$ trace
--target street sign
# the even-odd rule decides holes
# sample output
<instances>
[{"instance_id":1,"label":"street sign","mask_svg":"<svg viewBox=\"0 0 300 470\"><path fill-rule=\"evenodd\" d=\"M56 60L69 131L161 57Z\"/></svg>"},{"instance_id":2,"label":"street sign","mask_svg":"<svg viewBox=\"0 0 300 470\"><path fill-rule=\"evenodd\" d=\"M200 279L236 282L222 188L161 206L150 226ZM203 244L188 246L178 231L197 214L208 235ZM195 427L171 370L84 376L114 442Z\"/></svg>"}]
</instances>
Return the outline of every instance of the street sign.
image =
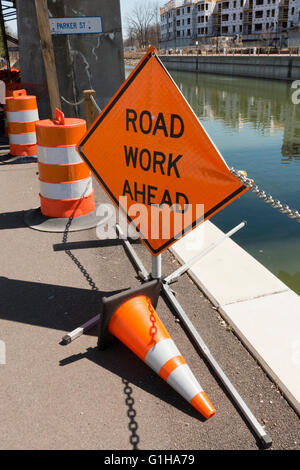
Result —
<instances>
[{"instance_id":1,"label":"street sign","mask_svg":"<svg viewBox=\"0 0 300 470\"><path fill-rule=\"evenodd\" d=\"M155 53L155 49L151 47L99 116L78 145L78 150L98 180L112 200L136 230L152 255L158 255L186 233L222 209L246 191L246 187L233 175L191 108Z\"/></svg>"},{"instance_id":2,"label":"street sign","mask_svg":"<svg viewBox=\"0 0 300 470\"><path fill-rule=\"evenodd\" d=\"M52 35L80 34L103 33L102 22L102 17L58 17L49 17L50 25L50 30Z\"/></svg>"}]
</instances>

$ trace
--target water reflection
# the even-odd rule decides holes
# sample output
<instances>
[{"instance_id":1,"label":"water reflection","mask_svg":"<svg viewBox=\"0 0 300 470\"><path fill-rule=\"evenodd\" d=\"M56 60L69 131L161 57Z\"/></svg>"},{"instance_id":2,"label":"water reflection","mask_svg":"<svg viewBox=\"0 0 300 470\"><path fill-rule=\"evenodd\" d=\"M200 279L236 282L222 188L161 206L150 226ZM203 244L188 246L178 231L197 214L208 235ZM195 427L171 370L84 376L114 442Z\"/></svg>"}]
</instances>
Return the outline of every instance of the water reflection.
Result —
<instances>
[{"instance_id":1,"label":"water reflection","mask_svg":"<svg viewBox=\"0 0 300 470\"><path fill-rule=\"evenodd\" d=\"M298 290L299 292L300 280L300 272L295 273L294 275L290 275L290 274L284 271L280 271L278 275L279 278L292 289L297 292Z\"/></svg>"},{"instance_id":2,"label":"water reflection","mask_svg":"<svg viewBox=\"0 0 300 470\"><path fill-rule=\"evenodd\" d=\"M220 121L226 126L234 130L241 130L246 124L263 136L269 136L279 131L283 131L283 140L281 148L282 158L282 163L288 163L293 159L300 159L300 105L294 105L291 100L292 90L289 83L259 79L249 79L234 77L227 77L205 74L171 72L180 88L187 99L192 105L194 110L202 121Z\"/></svg>"},{"instance_id":3,"label":"water reflection","mask_svg":"<svg viewBox=\"0 0 300 470\"><path fill-rule=\"evenodd\" d=\"M170 72L229 165L246 170L259 186L277 198L295 208L300 208L300 105L294 105L291 99L292 91L290 83L268 80L182 72ZM266 205L252 194L248 193L212 218L212 222L226 232L245 218L248 222L247 228L235 235L234 240L296 292L300 294L299 254L300 250L300 225Z\"/></svg>"},{"instance_id":4,"label":"water reflection","mask_svg":"<svg viewBox=\"0 0 300 470\"><path fill-rule=\"evenodd\" d=\"M170 71L170 73L229 165L246 170L249 176L263 189L291 207L300 209L300 105L293 105L291 97L293 91L289 83L269 80ZM243 220L249 221L247 227L236 234L233 239L291 288L300 294L299 254L300 250L300 225L265 204L252 193L247 193L213 217L212 222L226 232Z\"/></svg>"}]
</instances>

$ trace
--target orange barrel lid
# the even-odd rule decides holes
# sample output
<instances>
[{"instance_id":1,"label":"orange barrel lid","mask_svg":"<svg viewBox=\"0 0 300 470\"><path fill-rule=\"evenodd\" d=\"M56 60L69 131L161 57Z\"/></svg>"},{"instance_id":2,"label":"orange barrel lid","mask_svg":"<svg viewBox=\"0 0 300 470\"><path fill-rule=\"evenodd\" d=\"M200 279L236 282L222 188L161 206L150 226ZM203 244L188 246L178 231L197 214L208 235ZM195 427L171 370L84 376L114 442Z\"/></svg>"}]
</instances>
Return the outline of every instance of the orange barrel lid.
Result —
<instances>
[{"instance_id":1,"label":"orange barrel lid","mask_svg":"<svg viewBox=\"0 0 300 470\"><path fill-rule=\"evenodd\" d=\"M84 135L86 131L86 121L78 118L65 118L63 113L57 109L56 112L56 119L47 119L36 122L36 127L37 143L39 146L50 147L69 146L76 145Z\"/></svg>"},{"instance_id":2,"label":"orange barrel lid","mask_svg":"<svg viewBox=\"0 0 300 470\"><path fill-rule=\"evenodd\" d=\"M36 97L32 95L27 95L27 94L26 90L17 90L13 91L12 96L6 97L6 111L11 112L15 112L32 110L37 109L37 104Z\"/></svg>"}]
</instances>

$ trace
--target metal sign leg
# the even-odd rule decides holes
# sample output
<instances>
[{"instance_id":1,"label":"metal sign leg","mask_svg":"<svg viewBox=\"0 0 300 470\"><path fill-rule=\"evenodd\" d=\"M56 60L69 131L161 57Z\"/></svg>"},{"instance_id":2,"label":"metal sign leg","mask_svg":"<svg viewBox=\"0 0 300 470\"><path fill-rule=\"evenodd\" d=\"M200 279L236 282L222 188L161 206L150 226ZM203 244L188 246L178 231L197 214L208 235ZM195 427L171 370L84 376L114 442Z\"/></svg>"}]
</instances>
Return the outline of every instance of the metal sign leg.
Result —
<instances>
[{"instance_id":1,"label":"metal sign leg","mask_svg":"<svg viewBox=\"0 0 300 470\"><path fill-rule=\"evenodd\" d=\"M187 262L172 273L164 279L165 283L169 284L176 281L181 275L191 268L194 264L211 251L226 240L228 238L229 238L238 231L247 225L247 221L244 221L232 229L219 239L208 246L208 247L201 251Z\"/></svg>"},{"instance_id":2,"label":"metal sign leg","mask_svg":"<svg viewBox=\"0 0 300 470\"><path fill-rule=\"evenodd\" d=\"M163 284L163 291L166 296L184 325L189 334L193 337L198 348L212 368L215 374L220 380L237 407L244 416L263 447L268 449L272 444L272 439L265 431L246 404L228 378L214 358L185 312L173 293L171 289L167 284ZM147 273L145 268L135 253L134 249L131 246L131 252L137 268L140 272ZM161 263L160 259L157 263ZM154 267L157 271L157 266Z\"/></svg>"},{"instance_id":3,"label":"metal sign leg","mask_svg":"<svg viewBox=\"0 0 300 470\"><path fill-rule=\"evenodd\" d=\"M62 338L62 342L65 344L69 344L70 343L79 337L87 331L97 324L100 318L99 314L89 320L85 323L71 332L67 334Z\"/></svg>"},{"instance_id":4,"label":"metal sign leg","mask_svg":"<svg viewBox=\"0 0 300 470\"><path fill-rule=\"evenodd\" d=\"M152 278L155 279L160 279L162 276L162 256L161 254L157 256L152 256Z\"/></svg>"},{"instance_id":5,"label":"metal sign leg","mask_svg":"<svg viewBox=\"0 0 300 470\"><path fill-rule=\"evenodd\" d=\"M173 308L197 346L197 348L212 368L215 374L220 380L237 407L244 416L263 447L268 449L272 444L272 440L257 420L219 365L200 336L193 324L176 298L168 284L163 283L163 292ZM69 343L80 336L98 322L100 316L98 315L83 325L67 335L62 339L67 343ZM135 251L127 240L123 240L124 244L143 279L149 280L150 276ZM152 258L152 278L161 278L161 256ZM119 226L117 226L118 233L122 236L122 232Z\"/></svg>"},{"instance_id":6,"label":"metal sign leg","mask_svg":"<svg viewBox=\"0 0 300 470\"><path fill-rule=\"evenodd\" d=\"M270 447L272 443L272 439L267 434L263 428L259 423L246 404L228 378L214 358L185 312L168 285L164 284L163 289L164 293L176 312L182 322L195 342L198 348L212 368L237 406L247 420L253 430L264 448Z\"/></svg>"}]
</instances>

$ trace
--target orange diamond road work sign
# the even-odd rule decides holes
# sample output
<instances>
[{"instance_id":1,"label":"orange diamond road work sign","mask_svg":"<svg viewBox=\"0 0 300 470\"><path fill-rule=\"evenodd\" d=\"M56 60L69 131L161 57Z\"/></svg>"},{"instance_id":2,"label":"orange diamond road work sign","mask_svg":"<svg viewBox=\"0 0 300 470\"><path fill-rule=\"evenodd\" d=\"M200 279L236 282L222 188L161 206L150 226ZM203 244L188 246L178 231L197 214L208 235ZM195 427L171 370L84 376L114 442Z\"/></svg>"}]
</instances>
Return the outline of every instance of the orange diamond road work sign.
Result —
<instances>
[{"instance_id":1,"label":"orange diamond road work sign","mask_svg":"<svg viewBox=\"0 0 300 470\"><path fill-rule=\"evenodd\" d=\"M248 189L231 173L226 163L202 126L199 120L157 56L154 48L150 47L148 51L99 116L78 145L78 150L104 189L135 229L152 254L158 255L186 233L215 214L242 194Z\"/></svg>"}]
</instances>

